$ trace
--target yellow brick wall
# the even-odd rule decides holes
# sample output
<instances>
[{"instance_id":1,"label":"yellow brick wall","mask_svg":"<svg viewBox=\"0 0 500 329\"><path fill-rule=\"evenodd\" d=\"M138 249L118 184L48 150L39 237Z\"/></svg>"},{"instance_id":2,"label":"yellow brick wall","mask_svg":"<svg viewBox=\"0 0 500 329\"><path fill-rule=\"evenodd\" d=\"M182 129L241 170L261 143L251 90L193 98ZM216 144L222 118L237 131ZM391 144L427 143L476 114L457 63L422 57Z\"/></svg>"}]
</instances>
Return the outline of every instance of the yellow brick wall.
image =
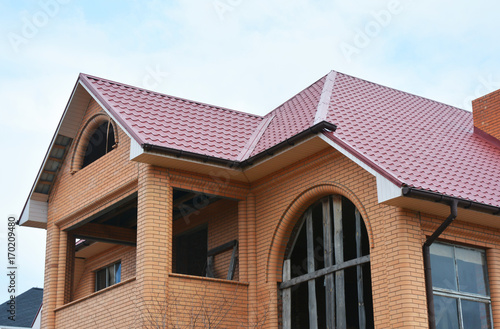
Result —
<instances>
[{"instance_id":1,"label":"yellow brick wall","mask_svg":"<svg viewBox=\"0 0 500 329\"><path fill-rule=\"evenodd\" d=\"M220 280L186 276L177 274L172 274L169 279L170 286L169 297L171 307L167 309L170 315L169 322L169 328L247 328L247 285Z\"/></svg>"},{"instance_id":2,"label":"yellow brick wall","mask_svg":"<svg viewBox=\"0 0 500 329\"><path fill-rule=\"evenodd\" d=\"M141 327L141 318L138 314L139 304L140 300L137 296L136 280L132 280L104 290L100 291L90 298L84 299L68 305L56 310L56 322L55 327L59 329L89 328L110 329L124 328L129 329Z\"/></svg>"},{"instance_id":3,"label":"yellow brick wall","mask_svg":"<svg viewBox=\"0 0 500 329\"><path fill-rule=\"evenodd\" d=\"M95 292L95 271L108 265L121 261L121 281L125 281L131 278L135 277L136 253L135 247L121 246L118 245L83 261L83 266L82 273L76 285L76 288L73 294L73 301L89 295Z\"/></svg>"}]
</instances>

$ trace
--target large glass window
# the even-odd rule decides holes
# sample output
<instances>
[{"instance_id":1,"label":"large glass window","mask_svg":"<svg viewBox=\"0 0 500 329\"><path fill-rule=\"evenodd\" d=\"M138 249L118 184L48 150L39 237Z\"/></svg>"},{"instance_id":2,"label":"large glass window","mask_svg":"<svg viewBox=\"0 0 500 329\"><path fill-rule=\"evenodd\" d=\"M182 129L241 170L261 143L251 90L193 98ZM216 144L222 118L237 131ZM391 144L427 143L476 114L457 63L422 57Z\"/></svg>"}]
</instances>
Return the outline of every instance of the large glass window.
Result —
<instances>
[{"instance_id":1,"label":"large glass window","mask_svg":"<svg viewBox=\"0 0 500 329\"><path fill-rule=\"evenodd\" d=\"M467 248L460 246L439 243L435 243L430 247L436 323L438 329L487 329L492 328L491 305L487 274L485 254L483 250Z\"/></svg>"},{"instance_id":2,"label":"large glass window","mask_svg":"<svg viewBox=\"0 0 500 329\"><path fill-rule=\"evenodd\" d=\"M340 195L332 195L321 200L306 211L297 225L288 244L283 270L283 281L281 285L283 310L282 315L283 328L356 328L365 329L374 327L368 235L360 214L352 202Z\"/></svg>"}]
</instances>

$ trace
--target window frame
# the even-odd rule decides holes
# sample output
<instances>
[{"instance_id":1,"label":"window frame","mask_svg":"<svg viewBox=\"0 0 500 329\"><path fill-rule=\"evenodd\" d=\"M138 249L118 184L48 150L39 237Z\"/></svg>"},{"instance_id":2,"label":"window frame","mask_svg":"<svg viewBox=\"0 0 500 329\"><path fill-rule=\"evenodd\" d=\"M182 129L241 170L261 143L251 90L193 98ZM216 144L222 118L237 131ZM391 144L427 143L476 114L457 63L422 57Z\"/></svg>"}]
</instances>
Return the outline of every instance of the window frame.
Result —
<instances>
[{"instance_id":1,"label":"window frame","mask_svg":"<svg viewBox=\"0 0 500 329\"><path fill-rule=\"evenodd\" d=\"M487 305L489 313L489 322L490 328L494 328L493 319L491 296L486 252L486 250L457 244L439 241L431 244L431 258L432 256L432 245L438 244L454 248L453 249L453 264L455 276L454 280L457 285L457 290L436 287L433 279L432 291L434 296L451 298L457 301L458 323L460 329L464 329L464 324L462 304L462 300L477 302ZM457 248L481 253L484 258L484 263L483 267L484 275L484 284L486 288L487 294L483 295L459 290L460 281L457 260L457 256L456 252Z\"/></svg>"},{"instance_id":2,"label":"window frame","mask_svg":"<svg viewBox=\"0 0 500 329\"><path fill-rule=\"evenodd\" d=\"M94 275L95 283L94 287L95 291L93 292L97 292L107 288L121 282L121 277L122 267L121 260L118 261L110 264L104 267L102 267L94 271ZM105 285L104 287L98 288L98 282L99 284L98 275L103 271L104 271L106 280ZM109 282L109 276L110 278L109 272L112 267L113 271L114 282L112 283ZM117 266L118 268L120 273L120 277L118 281L116 281L117 271L118 273Z\"/></svg>"}]
</instances>

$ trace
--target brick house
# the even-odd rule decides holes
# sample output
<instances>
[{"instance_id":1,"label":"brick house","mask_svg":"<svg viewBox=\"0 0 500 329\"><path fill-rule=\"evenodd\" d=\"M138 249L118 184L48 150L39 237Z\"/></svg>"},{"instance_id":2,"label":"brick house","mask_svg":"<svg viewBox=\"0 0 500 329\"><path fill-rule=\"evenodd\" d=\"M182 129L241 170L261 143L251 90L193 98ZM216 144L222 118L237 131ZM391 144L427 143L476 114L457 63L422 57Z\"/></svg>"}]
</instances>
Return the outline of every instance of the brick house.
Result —
<instances>
[{"instance_id":1,"label":"brick house","mask_svg":"<svg viewBox=\"0 0 500 329\"><path fill-rule=\"evenodd\" d=\"M245 328L430 328L491 328L500 321L500 91L473 101L474 113L332 71L263 117L153 92L88 75L80 74L20 218L21 225L47 229L47 243L42 328L181 328L194 327Z\"/></svg>"}]
</instances>

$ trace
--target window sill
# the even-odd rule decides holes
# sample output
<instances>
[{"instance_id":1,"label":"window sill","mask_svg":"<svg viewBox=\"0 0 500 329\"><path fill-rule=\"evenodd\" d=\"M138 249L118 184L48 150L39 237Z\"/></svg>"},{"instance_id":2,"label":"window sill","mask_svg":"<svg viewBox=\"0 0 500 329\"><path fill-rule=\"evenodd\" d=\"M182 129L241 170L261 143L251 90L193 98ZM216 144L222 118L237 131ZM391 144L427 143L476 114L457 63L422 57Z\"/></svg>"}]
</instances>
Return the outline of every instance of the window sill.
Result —
<instances>
[{"instance_id":1,"label":"window sill","mask_svg":"<svg viewBox=\"0 0 500 329\"><path fill-rule=\"evenodd\" d=\"M170 277L180 278L184 279L195 280L204 281L217 282L229 284L238 285L249 286L249 282L243 282L232 280L214 278L210 278L206 277L189 275L183 274L174 273L170 273L169 276Z\"/></svg>"}]
</instances>

